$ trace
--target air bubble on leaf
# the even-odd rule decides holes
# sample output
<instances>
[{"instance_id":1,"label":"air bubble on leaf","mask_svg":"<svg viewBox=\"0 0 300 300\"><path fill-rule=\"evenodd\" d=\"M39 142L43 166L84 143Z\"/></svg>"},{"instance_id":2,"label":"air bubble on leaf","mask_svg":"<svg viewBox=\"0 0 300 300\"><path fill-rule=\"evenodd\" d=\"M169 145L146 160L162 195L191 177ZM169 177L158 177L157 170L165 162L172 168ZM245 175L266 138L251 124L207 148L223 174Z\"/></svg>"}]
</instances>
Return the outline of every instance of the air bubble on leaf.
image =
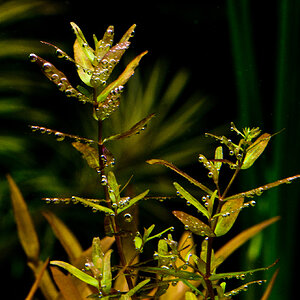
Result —
<instances>
[{"instance_id":1,"label":"air bubble on leaf","mask_svg":"<svg viewBox=\"0 0 300 300\"><path fill-rule=\"evenodd\" d=\"M223 214L222 213L222 217L227 217L231 215L229 214L231 213L227 212Z\"/></svg>"},{"instance_id":2,"label":"air bubble on leaf","mask_svg":"<svg viewBox=\"0 0 300 300\"><path fill-rule=\"evenodd\" d=\"M206 196L204 196L200 199L204 202L206 202L207 199Z\"/></svg>"},{"instance_id":3,"label":"air bubble on leaf","mask_svg":"<svg viewBox=\"0 0 300 300\"><path fill-rule=\"evenodd\" d=\"M95 213L99 210L98 209L94 207L92 207L92 212Z\"/></svg>"},{"instance_id":4,"label":"air bubble on leaf","mask_svg":"<svg viewBox=\"0 0 300 300\"><path fill-rule=\"evenodd\" d=\"M209 178L212 178L213 176L213 172L209 172L208 175Z\"/></svg>"},{"instance_id":5,"label":"air bubble on leaf","mask_svg":"<svg viewBox=\"0 0 300 300\"><path fill-rule=\"evenodd\" d=\"M191 205L190 201L186 201L186 205L189 206Z\"/></svg>"},{"instance_id":6,"label":"air bubble on leaf","mask_svg":"<svg viewBox=\"0 0 300 300\"><path fill-rule=\"evenodd\" d=\"M158 253L154 253L153 255L153 259L155 259L155 260L159 258L159 254Z\"/></svg>"},{"instance_id":7,"label":"air bubble on leaf","mask_svg":"<svg viewBox=\"0 0 300 300\"><path fill-rule=\"evenodd\" d=\"M60 49L57 49L56 52L57 57L60 58L64 58L65 57L65 53Z\"/></svg>"},{"instance_id":8,"label":"air bubble on leaf","mask_svg":"<svg viewBox=\"0 0 300 300\"><path fill-rule=\"evenodd\" d=\"M252 200L250 203L250 205L254 207L256 205L256 201Z\"/></svg>"},{"instance_id":9,"label":"air bubble on leaf","mask_svg":"<svg viewBox=\"0 0 300 300\"><path fill-rule=\"evenodd\" d=\"M230 156L233 156L234 155L234 151L231 150L229 153Z\"/></svg>"},{"instance_id":10,"label":"air bubble on leaf","mask_svg":"<svg viewBox=\"0 0 300 300\"><path fill-rule=\"evenodd\" d=\"M133 218L131 214L127 213L125 214L124 215L124 221L129 223L132 222Z\"/></svg>"},{"instance_id":11,"label":"air bubble on leaf","mask_svg":"<svg viewBox=\"0 0 300 300\"><path fill-rule=\"evenodd\" d=\"M55 132L54 136L55 136L57 141L63 141L65 139L65 135L63 133L59 132Z\"/></svg>"},{"instance_id":12,"label":"air bubble on leaf","mask_svg":"<svg viewBox=\"0 0 300 300\"><path fill-rule=\"evenodd\" d=\"M36 54L32 53L29 55L29 58L30 62L36 62L38 58L38 56Z\"/></svg>"},{"instance_id":13,"label":"air bubble on leaf","mask_svg":"<svg viewBox=\"0 0 300 300\"><path fill-rule=\"evenodd\" d=\"M184 229L187 230L189 230L189 225L184 225Z\"/></svg>"},{"instance_id":14,"label":"air bubble on leaf","mask_svg":"<svg viewBox=\"0 0 300 300\"><path fill-rule=\"evenodd\" d=\"M199 162L203 162L205 159L206 158L202 155L198 155L200 156L198 158Z\"/></svg>"},{"instance_id":15,"label":"air bubble on leaf","mask_svg":"<svg viewBox=\"0 0 300 300\"><path fill-rule=\"evenodd\" d=\"M52 68L52 64L51 64L47 62L43 64L42 67L43 71L46 72L50 72Z\"/></svg>"}]
</instances>

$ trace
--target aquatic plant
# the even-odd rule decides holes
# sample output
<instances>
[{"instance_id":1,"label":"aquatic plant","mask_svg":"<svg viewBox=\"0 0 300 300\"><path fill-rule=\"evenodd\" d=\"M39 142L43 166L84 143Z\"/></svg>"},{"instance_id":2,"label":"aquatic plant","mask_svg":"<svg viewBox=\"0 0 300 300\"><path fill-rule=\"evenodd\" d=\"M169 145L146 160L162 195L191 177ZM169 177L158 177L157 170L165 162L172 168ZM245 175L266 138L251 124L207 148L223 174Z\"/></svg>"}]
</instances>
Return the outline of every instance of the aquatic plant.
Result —
<instances>
[{"instance_id":1,"label":"aquatic plant","mask_svg":"<svg viewBox=\"0 0 300 300\"><path fill-rule=\"evenodd\" d=\"M136 212L139 202L143 200L164 200L170 197L150 197L148 189L137 194L126 190L131 180L131 176L121 186L114 171L114 165L118 163L109 148L109 142L126 139L142 133L156 114L152 113L131 125L127 130L107 136L103 135L103 123L109 121L111 116L119 107L122 102L121 95L127 82L134 73L147 51L143 52L134 58L117 78L109 82L110 75L128 47L136 25L131 26L117 44L113 46L114 26L108 27L101 40L93 35L94 47L90 46L81 30L75 23L70 23L76 36L73 58L61 49L49 43L43 42L54 48L57 56L75 64L80 81L84 84L74 87L65 74L48 61L35 54L30 54L30 61L37 64L45 76L51 81L69 98L74 98L84 104L89 105L98 129L96 140L37 125L30 125L31 131L51 135L59 142L70 141L72 145L82 156L90 168L95 171L96 180L101 186L103 198L97 199L74 195L65 195L61 197L45 197L44 202L59 204L81 204L92 209L94 213L100 212L104 218L104 238L94 237L90 248L84 251L75 236L59 218L49 211L43 214L68 255L69 261L50 260L51 279L47 270L49 260L41 261L38 237L24 200L20 191L11 176L7 175L10 186L13 206L20 240L28 259L28 264L36 276L36 281L26 299L31 299L39 285L46 299L56 299L60 293L65 299L83 299L87 297L107 299L172 299L229 299L255 284L260 285L266 280L252 280L233 289L226 288L227 280L234 278L243 280L254 273L267 270L276 265L277 261L268 266L244 271L216 272L220 265L235 251L247 241L268 226L279 220L277 216L253 226L238 234L215 252L212 246L216 238L226 235L234 225L239 214L244 209L255 206L256 202L253 198L272 188L299 179L300 175L291 176L247 191L229 195L232 185L240 172L251 167L262 154L273 136L267 133L262 134L259 128L245 128L241 131L231 122L231 129L241 138L237 143L224 136L206 134L222 144L216 148L214 158L208 158L201 153L198 160L207 170L208 176L212 181L213 189L187 174L172 163L162 159L152 159L147 162L152 165L162 165L172 170L199 189L199 193L195 196L180 184L174 181L177 196L184 199L186 206L196 210L194 215L180 210L173 211L173 215L183 223L185 230L178 242L172 237L173 225L157 233L154 224L142 230L138 229ZM151 241L157 239L157 251L149 258L139 262L140 255ZM262 298L267 299L278 272L276 271ZM227 165L233 173L228 180L221 172ZM193 235L202 237L200 250L194 243ZM66 270L72 276L64 274L60 269Z\"/></svg>"}]
</instances>

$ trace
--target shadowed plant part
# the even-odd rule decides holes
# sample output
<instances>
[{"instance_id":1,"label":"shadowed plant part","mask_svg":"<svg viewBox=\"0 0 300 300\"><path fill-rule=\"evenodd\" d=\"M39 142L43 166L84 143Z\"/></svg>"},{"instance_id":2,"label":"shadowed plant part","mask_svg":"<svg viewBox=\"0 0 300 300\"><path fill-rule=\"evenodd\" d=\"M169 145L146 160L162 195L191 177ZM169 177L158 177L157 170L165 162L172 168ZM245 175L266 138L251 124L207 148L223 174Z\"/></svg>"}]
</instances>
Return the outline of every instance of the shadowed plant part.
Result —
<instances>
[{"instance_id":1,"label":"shadowed plant part","mask_svg":"<svg viewBox=\"0 0 300 300\"><path fill-rule=\"evenodd\" d=\"M144 299L197 299L201 300L230 299L254 285L261 285L267 281L263 279L244 282L233 289L226 286L230 279L244 280L254 274L271 269L277 264L277 260L268 266L242 271L217 272L220 265L243 244L280 218L274 217L255 225L236 235L217 251L213 248L215 239L227 234L235 224L240 212L257 204L252 198L261 196L267 190L299 179L300 175L284 178L241 193L230 195L231 188L239 173L253 166L260 157L271 140L272 135L267 133L261 134L260 128L244 128L241 132L231 122L231 129L240 138L236 143L224 136L205 134L220 142L211 159L202 154L198 156L199 163L206 169L208 181L204 184L165 159L153 159L146 161L151 165L163 165L185 179L198 190L197 195L177 182L173 184L179 197L184 200L183 210L173 210L173 214L185 227L178 242L173 236L174 225L158 231L156 223L139 230L138 209L142 201L156 199L162 200L169 197L151 197L150 189L146 188L136 193L131 175L126 183L120 184L118 173L119 160L115 158L115 150L119 148L118 143L133 139L138 134L143 135L146 126L154 123L157 138L152 140L154 150L160 149L172 140L170 133L179 141L184 135L183 125L189 120L193 123L193 112L201 107L202 102L189 102L173 123L164 128L159 126L170 111L171 103L177 97L171 92L163 101L165 108L161 112L161 120L155 124L156 114L147 112L142 116L138 113L133 115L141 117L117 132L108 134L104 130L104 125L116 123L112 118L123 105L122 93L147 51L143 52L131 60L119 75L111 79L111 74L129 46L135 27L131 26L114 46L114 27L109 25L101 40L93 35L94 46L90 46L78 25L70 22L75 34L74 59L55 45L44 42L55 49L58 58L63 58L75 66L81 84L76 86L53 64L34 53L30 54L30 61L36 64L45 76L66 96L87 105L95 126L91 126L93 139L37 125L29 125L33 132L52 135L60 142L65 141L71 143L70 147L79 153L93 173L95 195L103 195L92 197L66 192L60 196L42 198L45 202L57 204L81 204L100 216L104 228L92 240L90 248L84 250L77 238L58 216L48 211L42 213L68 256L68 262L50 259L51 278L47 269L48 261L41 261L40 245L36 230L23 196L11 176L7 176L20 241L36 280L28 295L28 300L33 297L38 285L46 299L79 299L93 298L129 300ZM140 159L143 148L136 149L143 139L130 144L126 144L122 155L129 159L128 149ZM261 299L267 299L275 282L276 272ZM145 112L153 105L153 97L148 96L144 105L148 108L139 112ZM153 256L146 253L150 242L155 244ZM200 247L195 244L193 234L201 238ZM223 171L227 166L232 175L222 177ZM181 156L169 151L170 156L179 160ZM129 101L124 105L134 108L139 107ZM144 141L144 148L150 139L150 135ZM189 207L189 213L184 211L185 205ZM107 125L114 129L118 127Z\"/></svg>"}]
</instances>

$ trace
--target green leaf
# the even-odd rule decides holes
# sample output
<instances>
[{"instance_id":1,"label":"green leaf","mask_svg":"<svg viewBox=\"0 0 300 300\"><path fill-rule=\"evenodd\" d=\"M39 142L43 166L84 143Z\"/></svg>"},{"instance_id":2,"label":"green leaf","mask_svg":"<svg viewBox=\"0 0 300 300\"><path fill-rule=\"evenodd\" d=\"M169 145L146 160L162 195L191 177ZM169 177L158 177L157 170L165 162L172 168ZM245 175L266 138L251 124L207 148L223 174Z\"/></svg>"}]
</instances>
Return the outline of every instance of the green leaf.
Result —
<instances>
[{"instance_id":1,"label":"green leaf","mask_svg":"<svg viewBox=\"0 0 300 300\"><path fill-rule=\"evenodd\" d=\"M123 36L119 42L120 43L128 41L133 35L134 33L135 27L136 29L136 24L133 24L126 32Z\"/></svg>"},{"instance_id":2,"label":"green leaf","mask_svg":"<svg viewBox=\"0 0 300 300\"><path fill-rule=\"evenodd\" d=\"M215 153L215 160L222 160L223 158L223 150L222 146L220 146L216 148ZM218 161L219 162L215 162L214 165L217 170L218 171L219 171L222 165L222 162Z\"/></svg>"},{"instance_id":3,"label":"green leaf","mask_svg":"<svg viewBox=\"0 0 300 300\"><path fill-rule=\"evenodd\" d=\"M119 207L117 210L117 214L118 214L127 209L133 205L135 204L146 196L149 192L149 190L146 190L146 191L131 199L130 198L129 204L124 207Z\"/></svg>"},{"instance_id":4,"label":"green leaf","mask_svg":"<svg viewBox=\"0 0 300 300\"><path fill-rule=\"evenodd\" d=\"M250 274L251 275L256 272L261 271L265 271L276 265L278 261L276 261L267 267L260 268L244 271L233 272L225 273L220 273L211 275L209 278L212 281L223 279L229 279L233 278L240 279L244 279L246 275Z\"/></svg>"},{"instance_id":5,"label":"green leaf","mask_svg":"<svg viewBox=\"0 0 300 300\"><path fill-rule=\"evenodd\" d=\"M168 266L171 260L171 256L169 255L168 244L165 239L160 239L158 243L158 265L159 267L164 266Z\"/></svg>"},{"instance_id":6,"label":"green leaf","mask_svg":"<svg viewBox=\"0 0 300 300\"><path fill-rule=\"evenodd\" d=\"M248 282L235 289L230 291L230 292L225 293L224 295L226 298L229 297L234 296L244 291L244 292L248 290L249 286L256 284L261 285L261 284L266 282L266 280L258 280L254 281Z\"/></svg>"},{"instance_id":7,"label":"green leaf","mask_svg":"<svg viewBox=\"0 0 300 300\"><path fill-rule=\"evenodd\" d=\"M147 160L147 163L152 164L150 165L156 164L160 164L165 166L169 168L185 178L190 182L196 186L198 187L209 195L213 195L213 191L212 191L201 183L196 180L184 172L179 169L174 165L173 164L161 159L150 159L152 160Z\"/></svg>"},{"instance_id":8,"label":"green leaf","mask_svg":"<svg viewBox=\"0 0 300 300\"><path fill-rule=\"evenodd\" d=\"M147 54L148 51L145 51L132 60L127 66L121 75L114 81L110 84L101 92L97 98L97 102L99 103L105 100L111 91L120 86L123 86L129 79L134 73L135 68L138 66L140 61L143 56Z\"/></svg>"},{"instance_id":9,"label":"green leaf","mask_svg":"<svg viewBox=\"0 0 300 300\"><path fill-rule=\"evenodd\" d=\"M79 151L82 155L82 156L87 162L90 167L94 169L98 169L100 168L99 161L99 157L97 149L86 144L84 144L80 142L73 142L72 144L75 149Z\"/></svg>"},{"instance_id":10,"label":"green leaf","mask_svg":"<svg viewBox=\"0 0 300 300\"><path fill-rule=\"evenodd\" d=\"M197 218L190 215L181 211L173 211L173 213L185 226L185 230L189 230L195 234L203 236L214 237L215 237L215 235L211 228L206 224Z\"/></svg>"},{"instance_id":11,"label":"green leaf","mask_svg":"<svg viewBox=\"0 0 300 300\"><path fill-rule=\"evenodd\" d=\"M253 164L263 152L265 149L271 137L271 135L267 133L264 133L258 138L257 139L251 146L247 148L246 153L241 169L247 169L253 165Z\"/></svg>"},{"instance_id":12,"label":"green leaf","mask_svg":"<svg viewBox=\"0 0 300 300\"><path fill-rule=\"evenodd\" d=\"M265 191L280 185L283 184L288 184L294 181L295 180L300 178L300 175L297 175L289 177L279 180L275 181L276 182L269 183L260 187L244 192L231 196L225 198L223 201L226 201L235 199L243 197L250 197L259 196Z\"/></svg>"},{"instance_id":13,"label":"green leaf","mask_svg":"<svg viewBox=\"0 0 300 300\"><path fill-rule=\"evenodd\" d=\"M198 274L191 272L167 268L153 267L139 267L139 270L142 271L146 272L155 273L168 276L172 276L177 277L181 280L185 279L188 280L200 280L204 278Z\"/></svg>"},{"instance_id":14,"label":"green leaf","mask_svg":"<svg viewBox=\"0 0 300 300\"><path fill-rule=\"evenodd\" d=\"M99 41L95 40L95 51L96 59L99 63L103 57L107 52L109 50L113 43L114 33L114 26L109 26L103 36L102 40ZM94 37L95 39L95 36Z\"/></svg>"},{"instance_id":15,"label":"green leaf","mask_svg":"<svg viewBox=\"0 0 300 300\"><path fill-rule=\"evenodd\" d=\"M185 279L181 279L181 281L193 291L199 295L200 295L204 297L203 293L199 290L191 283L187 280Z\"/></svg>"},{"instance_id":16,"label":"green leaf","mask_svg":"<svg viewBox=\"0 0 300 300\"><path fill-rule=\"evenodd\" d=\"M116 178L113 172L111 171L109 171L107 176L109 188L109 196L113 204L114 203L119 203L120 199L120 195L119 186L116 180Z\"/></svg>"},{"instance_id":17,"label":"green leaf","mask_svg":"<svg viewBox=\"0 0 300 300\"><path fill-rule=\"evenodd\" d=\"M135 236L134 239L135 248L138 250L140 250L142 248L143 244L143 239L139 236Z\"/></svg>"},{"instance_id":18,"label":"green leaf","mask_svg":"<svg viewBox=\"0 0 300 300\"><path fill-rule=\"evenodd\" d=\"M10 175L7 175L7 179L9 184L14 215L17 226L18 234L21 244L29 260L35 262L39 262L39 254L40 248L38 238L33 222L29 213L27 205L18 187L13 179Z\"/></svg>"},{"instance_id":19,"label":"green leaf","mask_svg":"<svg viewBox=\"0 0 300 300\"><path fill-rule=\"evenodd\" d=\"M143 281L139 283L133 288L128 292L124 295L127 297L132 297L134 294L148 283L150 282L150 279L147 279L143 280ZM120 298L123 300L122 297ZM125 299L127 299L126 297Z\"/></svg>"},{"instance_id":20,"label":"green leaf","mask_svg":"<svg viewBox=\"0 0 300 300\"><path fill-rule=\"evenodd\" d=\"M222 207L220 213L221 216L218 219L215 231L216 236L221 236L226 234L231 228L235 222L237 218L241 208L244 202L244 198L240 198L225 202Z\"/></svg>"},{"instance_id":21,"label":"green leaf","mask_svg":"<svg viewBox=\"0 0 300 300\"><path fill-rule=\"evenodd\" d=\"M266 220L247 229L237 235L228 242L215 253L215 263L213 264L212 271L216 268L223 262L236 250L251 238L267 227L280 219L280 217L273 217L273 218Z\"/></svg>"},{"instance_id":22,"label":"green leaf","mask_svg":"<svg viewBox=\"0 0 300 300\"><path fill-rule=\"evenodd\" d=\"M96 210L100 211L113 215L114 213L115 212L111 209L101 205L97 204L93 202L93 199L87 199L75 196L71 196L73 197L71 199L76 202L80 202L84 205L89 206L95 209Z\"/></svg>"},{"instance_id":23,"label":"green leaf","mask_svg":"<svg viewBox=\"0 0 300 300\"><path fill-rule=\"evenodd\" d=\"M193 293L189 291L185 293L185 300L197 300L198 299L196 295Z\"/></svg>"},{"instance_id":24,"label":"green leaf","mask_svg":"<svg viewBox=\"0 0 300 300\"><path fill-rule=\"evenodd\" d=\"M102 249L101 242L99 237L95 237L93 238L92 247L92 260L94 267L100 270L102 269L102 262L104 255L104 253Z\"/></svg>"},{"instance_id":25,"label":"green leaf","mask_svg":"<svg viewBox=\"0 0 300 300\"><path fill-rule=\"evenodd\" d=\"M128 130L128 131L115 135L109 137L104 139L103 142L104 143L111 140L116 140L131 137L131 136L139 133L143 130L144 130L147 124L155 115L153 112L152 114L151 114L137 123Z\"/></svg>"},{"instance_id":26,"label":"green leaf","mask_svg":"<svg viewBox=\"0 0 300 300\"><path fill-rule=\"evenodd\" d=\"M50 264L58 266L66 270L71 274L82 281L97 288L99 288L99 282L93 277L78 269L72 265L68 263L61 261L51 261Z\"/></svg>"},{"instance_id":27,"label":"green leaf","mask_svg":"<svg viewBox=\"0 0 300 300\"><path fill-rule=\"evenodd\" d=\"M74 22L70 22L71 25L74 32L76 36L76 41L80 47L80 51L77 53L76 54L74 50L75 61L78 63L79 63L76 59L77 55L80 59L87 58L88 58L89 62L91 63L90 66L94 61L95 58L94 51L88 44L88 43L84 35L78 25L77 26Z\"/></svg>"},{"instance_id":28,"label":"green leaf","mask_svg":"<svg viewBox=\"0 0 300 300\"><path fill-rule=\"evenodd\" d=\"M101 281L101 285L102 289L105 293L109 293L111 289L112 284L112 280L111 261L111 254L113 250L111 249L109 249L105 254L103 260L103 269L102 271L103 277Z\"/></svg>"},{"instance_id":29,"label":"green leaf","mask_svg":"<svg viewBox=\"0 0 300 300\"><path fill-rule=\"evenodd\" d=\"M181 196L192 205L200 212L206 217L208 218L210 217L208 212L206 208L196 199L188 192L182 187L177 183L175 181L173 184L176 189L180 195Z\"/></svg>"}]
</instances>

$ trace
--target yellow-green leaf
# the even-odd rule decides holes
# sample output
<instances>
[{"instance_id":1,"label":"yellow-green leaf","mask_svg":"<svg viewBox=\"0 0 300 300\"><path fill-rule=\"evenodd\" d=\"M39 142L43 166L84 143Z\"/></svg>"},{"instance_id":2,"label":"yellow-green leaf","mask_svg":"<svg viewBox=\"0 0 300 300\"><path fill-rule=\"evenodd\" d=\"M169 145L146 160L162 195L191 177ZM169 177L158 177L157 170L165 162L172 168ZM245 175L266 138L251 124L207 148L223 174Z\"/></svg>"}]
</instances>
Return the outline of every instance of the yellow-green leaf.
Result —
<instances>
[{"instance_id":1,"label":"yellow-green leaf","mask_svg":"<svg viewBox=\"0 0 300 300\"><path fill-rule=\"evenodd\" d=\"M193 293L189 291L185 293L185 300L197 300L197 296Z\"/></svg>"},{"instance_id":2,"label":"yellow-green leaf","mask_svg":"<svg viewBox=\"0 0 300 300\"><path fill-rule=\"evenodd\" d=\"M139 63L143 56L147 54L148 51L145 51L132 60L127 66L121 75L104 89L97 98L97 103L104 101L112 90L114 90L116 87L123 86L129 79L134 73L135 68L139 65Z\"/></svg>"},{"instance_id":3,"label":"yellow-green leaf","mask_svg":"<svg viewBox=\"0 0 300 300\"><path fill-rule=\"evenodd\" d=\"M192 205L200 212L206 217L208 218L210 217L208 212L206 208L196 199L188 192L182 187L178 184L179 183L173 182L174 186L178 192L180 196L181 196Z\"/></svg>"},{"instance_id":4,"label":"yellow-green leaf","mask_svg":"<svg viewBox=\"0 0 300 300\"><path fill-rule=\"evenodd\" d=\"M128 205L124 207L119 207L117 210L117 212L118 214L127 209L138 202L139 201L143 199L149 192L149 190L146 190L146 191L142 193L131 199L130 200Z\"/></svg>"},{"instance_id":5,"label":"yellow-green leaf","mask_svg":"<svg viewBox=\"0 0 300 300\"><path fill-rule=\"evenodd\" d=\"M7 175L7 179L9 184L13 209L19 237L22 246L29 260L33 262L39 262L39 252L40 248L37 234L35 229L25 201L18 187L13 179L10 175Z\"/></svg>"},{"instance_id":6,"label":"yellow-green leaf","mask_svg":"<svg viewBox=\"0 0 300 300\"><path fill-rule=\"evenodd\" d=\"M56 237L57 237L64 249L67 253L70 261L73 263L79 258L83 251L81 246L79 242L72 232L69 229L59 218L52 213L50 212L43 212L44 217L46 218L50 225Z\"/></svg>"},{"instance_id":7,"label":"yellow-green leaf","mask_svg":"<svg viewBox=\"0 0 300 300\"><path fill-rule=\"evenodd\" d=\"M99 284L98 280L93 277L82 271L70 264L62 261L51 261L50 264L53 265L58 266L66 270L71 274L82 281L97 288L99 288Z\"/></svg>"},{"instance_id":8,"label":"yellow-green leaf","mask_svg":"<svg viewBox=\"0 0 300 300\"><path fill-rule=\"evenodd\" d=\"M247 169L253 165L253 164L263 152L265 149L271 137L271 135L267 133L265 133L258 137L257 139L251 146L247 148L246 153L241 169Z\"/></svg>"},{"instance_id":9,"label":"yellow-green leaf","mask_svg":"<svg viewBox=\"0 0 300 300\"><path fill-rule=\"evenodd\" d=\"M218 218L217 224L215 230L216 237L217 236L221 236L227 233L231 228L235 222L237 218L244 201L244 198L238 198L224 203L221 210L220 215Z\"/></svg>"},{"instance_id":10,"label":"yellow-green leaf","mask_svg":"<svg viewBox=\"0 0 300 300\"><path fill-rule=\"evenodd\" d=\"M105 293L109 293L112 285L112 280L111 261L111 254L113 250L111 249L105 253L103 260L103 269L102 271L103 277L101 281L101 286L103 290Z\"/></svg>"},{"instance_id":11,"label":"yellow-green leaf","mask_svg":"<svg viewBox=\"0 0 300 300\"><path fill-rule=\"evenodd\" d=\"M97 149L86 144L85 144L78 142L73 142L72 144L74 148L78 150L82 155L83 157L87 162L90 167L94 169L98 169L100 167L99 162L99 158Z\"/></svg>"}]
</instances>

